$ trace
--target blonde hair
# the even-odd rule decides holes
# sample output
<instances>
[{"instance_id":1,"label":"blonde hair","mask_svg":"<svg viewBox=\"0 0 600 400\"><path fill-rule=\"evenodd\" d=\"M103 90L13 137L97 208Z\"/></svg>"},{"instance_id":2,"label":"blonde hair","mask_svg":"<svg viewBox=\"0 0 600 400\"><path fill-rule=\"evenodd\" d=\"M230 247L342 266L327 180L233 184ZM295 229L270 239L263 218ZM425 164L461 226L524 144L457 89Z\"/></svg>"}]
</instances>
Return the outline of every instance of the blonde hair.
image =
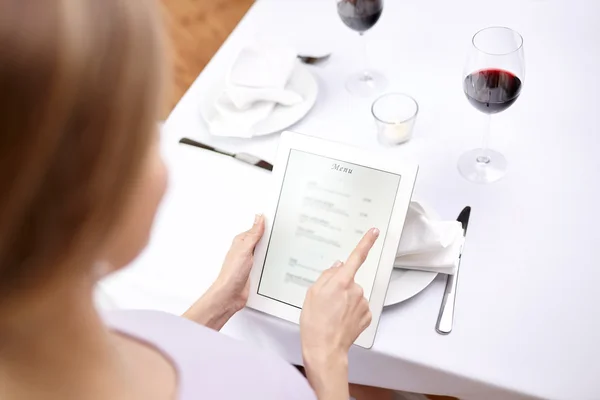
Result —
<instances>
[{"instance_id":1,"label":"blonde hair","mask_svg":"<svg viewBox=\"0 0 600 400\"><path fill-rule=\"evenodd\" d=\"M0 295L27 289L57 275L60 266L91 262L110 229L120 217L126 199L139 174L156 126L162 82L162 42L156 6L152 0L0 0Z\"/></svg>"}]
</instances>

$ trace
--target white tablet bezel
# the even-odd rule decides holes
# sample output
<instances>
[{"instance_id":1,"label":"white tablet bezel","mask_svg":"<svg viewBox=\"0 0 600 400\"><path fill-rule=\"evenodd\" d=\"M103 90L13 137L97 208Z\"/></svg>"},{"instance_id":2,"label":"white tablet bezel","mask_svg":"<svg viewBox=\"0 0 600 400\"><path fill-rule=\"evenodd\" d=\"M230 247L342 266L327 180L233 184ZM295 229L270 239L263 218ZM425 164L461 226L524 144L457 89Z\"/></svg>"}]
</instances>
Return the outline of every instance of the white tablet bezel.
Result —
<instances>
[{"instance_id":1,"label":"white tablet bezel","mask_svg":"<svg viewBox=\"0 0 600 400\"><path fill-rule=\"evenodd\" d=\"M265 296L258 293L258 288L263 269L275 214L277 209L290 151L294 149L317 155L381 170L400 175L401 179L398 187L390 221L387 231L382 231L379 240L384 240L376 276L370 298L369 304L372 315L372 323L355 341L356 345L366 348L372 347L377 329L397 251L414 186L418 169L418 165L401 161L395 156L385 156L380 153L370 152L346 145L287 131L282 133L273 172L272 191L269 195L267 207L264 211L265 221L265 231L263 237L255 249L254 263L250 276L250 293L247 306L295 323L299 323L301 309Z\"/></svg>"}]
</instances>

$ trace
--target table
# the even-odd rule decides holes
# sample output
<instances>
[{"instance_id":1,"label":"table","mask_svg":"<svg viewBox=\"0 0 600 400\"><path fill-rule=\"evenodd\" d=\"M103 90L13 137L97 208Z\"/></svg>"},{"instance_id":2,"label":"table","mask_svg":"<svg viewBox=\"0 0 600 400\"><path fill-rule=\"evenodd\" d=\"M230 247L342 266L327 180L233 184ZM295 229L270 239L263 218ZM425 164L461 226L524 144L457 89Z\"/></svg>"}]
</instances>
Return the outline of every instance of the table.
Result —
<instances>
[{"instance_id":1,"label":"table","mask_svg":"<svg viewBox=\"0 0 600 400\"><path fill-rule=\"evenodd\" d=\"M212 283L234 234L250 227L254 212L260 212L270 174L227 158L175 143L184 135L230 150L243 150L272 160L276 149L277 135L250 140L210 138L198 112L205 91L220 78L249 37L274 34L307 51L331 50L334 54L325 66L310 67L320 83L320 94L315 108L294 130L417 160L421 167L414 197L435 207L443 217L453 219L467 203L473 210L458 289L454 331L448 336L440 336L433 330L445 285L441 278L415 298L384 311L373 350L353 348L350 355L350 381L409 391L455 395L463 399L600 399L600 349L597 338L600 327L597 295L600 282L600 265L594 252L600 245L600 232L593 224L600 222L600 81L598 73L600 66L600 2L593 0L448 1L438 0L387 0L381 20L368 35L370 62L390 78L390 90L411 93L421 106L413 140L406 145L386 149L377 143L369 106L372 99L351 98L343 88L344 78L360 66L358 36L343 26L336 15L333 0L258 0L171 114L164 127L163 148L171 173L171 185L157 219L150 245L132 267L100 284L118 307L151 308L180 313ZM515 105L492 121L492 146L506 154L510 170L499 183L479 187L460 178L455 165L460 153L478 145L483 121L464 98L461 88L462 63L473 32L490 25L508 25L524 35L527 72L523 93ZM229 322L223 331L297 363L301 361L297 326L245 309Z\"/></svg>"}]
</instances>

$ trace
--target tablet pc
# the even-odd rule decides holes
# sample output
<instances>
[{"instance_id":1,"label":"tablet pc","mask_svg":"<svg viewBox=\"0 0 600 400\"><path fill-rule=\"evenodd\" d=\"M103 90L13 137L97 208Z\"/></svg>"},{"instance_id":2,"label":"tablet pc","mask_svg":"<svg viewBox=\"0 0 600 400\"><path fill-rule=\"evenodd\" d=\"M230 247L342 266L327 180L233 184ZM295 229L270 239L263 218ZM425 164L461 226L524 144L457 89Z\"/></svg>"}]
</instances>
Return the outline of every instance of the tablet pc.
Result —
<instances>
[{"instance_id":1,"label":"tablet pc","mask_svg":"<svg viewBox=\"0 0 600 400\"><path fill-rule=\"evenodd\" d=\"M328 268L337 260L345 260L368 229L376 226L381 233L365 262L356 274L355 281L362 286L373 317L370 326L356 339L355 344L367 348L372 347L376 332L417 173L418 165L403 162L393 155L387 156L338 143L290 132L284 132L281 137L273 173L272 191L265 211L265 233L255 250L254 263L250 276L250 294L247 306L298 324L307 289L318 279L323 270Z\"/></svg>"}]
</instances>

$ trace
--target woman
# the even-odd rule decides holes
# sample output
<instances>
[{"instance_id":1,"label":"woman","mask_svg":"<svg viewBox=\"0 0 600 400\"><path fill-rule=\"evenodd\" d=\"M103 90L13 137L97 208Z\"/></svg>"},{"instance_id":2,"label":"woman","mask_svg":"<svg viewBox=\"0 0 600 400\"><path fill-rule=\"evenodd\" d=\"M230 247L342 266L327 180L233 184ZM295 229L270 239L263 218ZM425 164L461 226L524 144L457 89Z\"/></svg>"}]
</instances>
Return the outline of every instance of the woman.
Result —
<instances>
[{"instance_id":1,"label":"woman","mask_svg":"<svg viewBox=\"0 0 600 400\"><path fill-rule=\"evenodd\" d=\"M264 219L258 215L253 227L236 237L215 283L181 318L159 312L123 311L101 318L93 304L93 288L98 279L129 264L146 245L155 213L167 185L167 174L159 153L156 126L163 79L163 52L155 5L148 0L0 0L0 192L0 397L4 400L23 399L314 399L348 399L347 354L350 345L370 322L368 305L353 277L379 234L371 229L345 263L338 263L326 271L308 293L301 317L301 339L307 379L285 361L248 347L216 332L248 299L248 277L254 248L264 232Z\"/></svg>"}]
</instances>

